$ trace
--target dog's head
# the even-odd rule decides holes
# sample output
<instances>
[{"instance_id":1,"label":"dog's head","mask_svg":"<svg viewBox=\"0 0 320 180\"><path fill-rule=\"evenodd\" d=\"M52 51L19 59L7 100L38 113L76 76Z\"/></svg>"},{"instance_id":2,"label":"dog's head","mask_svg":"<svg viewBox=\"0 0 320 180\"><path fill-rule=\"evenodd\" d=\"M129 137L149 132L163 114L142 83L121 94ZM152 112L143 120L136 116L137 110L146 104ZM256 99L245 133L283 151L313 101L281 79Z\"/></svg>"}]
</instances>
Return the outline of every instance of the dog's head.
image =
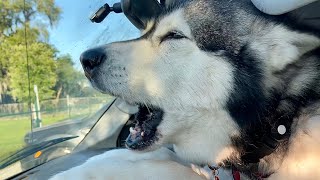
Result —
<instances>
[{"instance_id":1,"label":"dog's head","mask_svg":"<svg viewBox=\"0 0 320 180\"><path fill-rule=\"evenodd\" d=\"M278 62L263 62L268 57L275 56L283 49L278 49L277 43L286 43L272 40L285 34L272 34L262 43L253 43L254 38L258 39L277 28L276 24L257 17L259 13L246 1L237 2L229 1L197 0L174 4L168 7L167 11L148 23L147 29L143 32L141 37L133 40L113 43L88 50L82 54L81 61L87 77L95 88L102 92L121 98L132 104L140 104L140 111L137 115L137 123L127 140L127 146L132 149L139 150L150 150L165 144L175 144L177 153L195 162L211 162L210 156L216 158L227 147L231 146L230 137L239 135L241 126L248 123L246 118L250 118L250 113L260 109L266 93L265 88L270 79L264 78L273 71L282 69ZM288 63L292 57L282 64ZM267 44L270 40L272 47ZM269 52L272 48L276 51Z\"/></svg>"}]
</instances>

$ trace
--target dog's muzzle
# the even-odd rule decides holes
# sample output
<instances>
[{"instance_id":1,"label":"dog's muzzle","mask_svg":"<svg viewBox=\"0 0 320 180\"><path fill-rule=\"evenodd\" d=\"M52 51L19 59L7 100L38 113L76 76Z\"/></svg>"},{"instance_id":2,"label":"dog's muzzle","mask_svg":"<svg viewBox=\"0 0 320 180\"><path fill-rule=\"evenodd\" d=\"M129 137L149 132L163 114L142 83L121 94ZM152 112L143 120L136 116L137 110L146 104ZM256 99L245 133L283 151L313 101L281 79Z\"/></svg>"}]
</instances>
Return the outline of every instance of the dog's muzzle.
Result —
<instances>
[{"instance_id":1,"label":"dog's muzzle","mask_svg":"<svg viewBox=\"0 0 320 180\"><path fill-rule=\"evenodd\" d=\"M80 60L84 70L85 74L87 78L91 78L93 74L95 69L101 64L103 63L103 62L106 58L106 52L101 48L93 48L95 49L90 49L82 53L80 57Z\"/></svg>"}]
</instances>

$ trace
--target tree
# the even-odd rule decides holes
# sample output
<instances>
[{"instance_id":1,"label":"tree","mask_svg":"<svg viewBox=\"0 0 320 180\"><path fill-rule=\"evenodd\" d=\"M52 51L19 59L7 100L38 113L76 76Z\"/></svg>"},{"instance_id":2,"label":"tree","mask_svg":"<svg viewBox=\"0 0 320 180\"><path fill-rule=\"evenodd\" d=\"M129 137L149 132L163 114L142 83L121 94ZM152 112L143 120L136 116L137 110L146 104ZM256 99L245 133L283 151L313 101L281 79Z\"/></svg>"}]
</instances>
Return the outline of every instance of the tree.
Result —
<instances>
[{"instance_id":1,"label":"tree","mask_svg":"<svg viewBox=\"0 0 320 180\"><path fill-rule=\"evenodd\" d=\"M18 29L22 27L24 23L30 23L34 19L41 19L41 21L36 21L38 22L33 24L33 27L43 31L46 35L47 32L43 28L43 24L48 24L53 25L57 23L60 17L61 9L55 5L54 0L0 0L0 38L2 34L2 36L9 35L13 33Z\"/></svg>"},{"instance_id":2,"label":"tree","mask_svg":"<svg viewBox=\"0 0 320 180\"><path fill-rule=\"evenodd\" d=\"M1 101L2 101L7 98L4 98L10 96L10 91L9 68L12 62L16 60L12 57L18 54L20 59L26 57L25 48L25 42L24 31L20 29L15 33L5 37L1 43L0 41L0 69L1 67L0 76L0 87ZM28 30L29 34L27 41L29 45L30 44L35 43L38 36L38 33L36 29L31 30L33 31L29 31ZM15 50L20 49L20 52Z\"/></svg>"},{"instance_id":3,"label":"tree","mask_svg":"<svg viewBox=\"0 0 320 180\"><path fill-rule=\"evenodd\" d=\"M55 58L56 51L52 46L47 43L48 36L47 25L53 25L57 23L61 10L55 5L54 0L0 0L0 48L0 92L1 96L8 94L19 100L26 100L29 88L28 86L27 73L25 38L27 39L28 50L29 56L30 78L31 86L36 83L39 87L39 90L42 94L42 98L47 98L54 95L54 91L53 88L55 84L57 76L55 74L56 69ZM26 38L24 31L25 27L27 31Z\"/></svg>"},{"instance_id":4,"label":"tree","mask_svg":"<svg viewBox=\"0 0 320 180\"><path fill-rule=\"evenodd\" d=\"M81 86L82 74L74 68L74 64L69 55L64 55L66 56L59 57L57 60L57 68L56 72L58 79L58 80L55 87L56 93L56 99L58 99L61 97L65 97L68 95L74 96L72 97L78 96L81 91Z\"/></svg>"},{"instance_id":5,"label":"tree","mask_svg":"<svg viewBox=\"0 0 320 180\"><path fill-rule=\"evenodd\" d=\"M55 56L56 50L49 45L45 43L37 41L36 38L37 33L35 29L30 29L30 34L33 34L33 36L29 36L28 41L28 49L29 67L27 63L25 56L25 44L21 43L21 39L24 33L23 30L19 30L13 35L7 38L3 43L4 46L7 47L4 54L7 54L6 58L8 71L7 76L9 80L10 88L10 94L18 100L21 101L28 101L29 95L29 81L32 89L33 89L33 85L37 85L39 91L40 99L45 99L53 97L54 93L53 88L56 82L56 69ZM28 73L30 78L28 82L28 80Z\"/></svg>"}]
</instances>

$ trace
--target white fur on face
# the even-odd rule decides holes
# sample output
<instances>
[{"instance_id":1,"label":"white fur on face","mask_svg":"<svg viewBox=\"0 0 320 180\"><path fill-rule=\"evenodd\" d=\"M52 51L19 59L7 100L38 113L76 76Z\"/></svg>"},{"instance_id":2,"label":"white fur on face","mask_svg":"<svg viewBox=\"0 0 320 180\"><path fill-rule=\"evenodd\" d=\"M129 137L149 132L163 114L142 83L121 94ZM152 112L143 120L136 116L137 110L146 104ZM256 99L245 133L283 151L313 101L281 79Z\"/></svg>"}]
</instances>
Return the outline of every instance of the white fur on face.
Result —
<instances>
[{"instance_id":1,"label":"white fur on face","mask_svg":"<svg viewBox=\"0 0 320 180\"><path fill-rule=\"evenodd\" d=\"M153 27L155 23L155 21L153 20L151 20L147 22L147 25L145 29L141 31L141 35L143 35L150 31Z\"/></svg>"},{"instance_id":2,"label":"white fur on face","mask_svg":"<svg viewBox=\"0 0 320 180\"><path fill-rule=\"evenodd\" d=\"M156 26L155 30L151 33L150 37L129 42L111 44L106 47L109 60L104 64L100 73L102 76L98 83L109 92L119 96L132 103L144 103L158 106L164 110L164 117L158 128L158 130L162 136L156 145L160 145L170 143L174 143L179 154L187 159L191 159L198 162L207 162L209 157L214 159L222 149L230 144L229 136L237 132L237 128L235 124L224 109L230 93L233 88L233 67L222 56L217 54L204 52L198 47L194 41L189 27L184 17L184 11L178 10L160 20ZM164 41L160 44L160 38L171 31L180 31L188 38L180 39L172 39ZM117 76L112 76L109 74L117 74ZM208 125L208 129L202 127Z\"/></svg>"},{"instance_id":3,"label":"white fur on face","mask_svg":"<svg viewBox=\"0 0 320 180\"><path fill-rule=\"evenodd\" d=\"M124 99L134 102L143 102L156 105L162 107L166 107L182 109L189 108L199 108L210 109L224 106L232 88L233 82L233 67L221 57L214 54L210 54L199 49L194 41L187 23L183 18L183 11L179 10L164 18L159 22L151 37L130 42L124 43L117 43L109 45L107 49L110 60L102 67L102 71L109 71L100 74L109 74L118 73L118 77L101 77L99 83L107 87L108 90L117 95L121 95ZM177 30L183 32L189 39L169 40L160 43L160 37L173 30ZM125 71L118 72L116 68L110 67L119 67L118 69L124 68Z\"/></svg>"}]
</instances>

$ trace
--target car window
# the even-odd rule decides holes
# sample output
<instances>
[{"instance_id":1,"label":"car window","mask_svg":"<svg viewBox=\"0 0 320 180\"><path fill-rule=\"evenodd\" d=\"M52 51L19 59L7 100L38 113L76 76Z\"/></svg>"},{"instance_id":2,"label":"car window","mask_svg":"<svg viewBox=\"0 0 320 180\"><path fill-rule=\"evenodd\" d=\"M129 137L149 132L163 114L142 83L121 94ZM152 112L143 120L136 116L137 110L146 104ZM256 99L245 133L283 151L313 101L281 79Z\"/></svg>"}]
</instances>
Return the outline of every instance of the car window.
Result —
<instances>
[{"instance_id":1,"label":"car window","mask_svg":"<svg viewBox=\"0 0 320 180\"><path fill-rule=\"evenodd\" d=\"M6 159L22 149L39 144L43 142L68 136L79 136L80 129L82 134L89 131L97 119L88 118L113 100L112 96L104 95L93 89L83 73L79 59L80 54L88 48L108 43L114 41L124 40L137 37L140 32L127 20L123 14L117 15L111 13L101 24L93 24L89 19L90 15L106 2L112 4L116 2L111 0L40 0L5 0L0 2L0 89L0 159Z\"/></svg>"}]
</instances>

